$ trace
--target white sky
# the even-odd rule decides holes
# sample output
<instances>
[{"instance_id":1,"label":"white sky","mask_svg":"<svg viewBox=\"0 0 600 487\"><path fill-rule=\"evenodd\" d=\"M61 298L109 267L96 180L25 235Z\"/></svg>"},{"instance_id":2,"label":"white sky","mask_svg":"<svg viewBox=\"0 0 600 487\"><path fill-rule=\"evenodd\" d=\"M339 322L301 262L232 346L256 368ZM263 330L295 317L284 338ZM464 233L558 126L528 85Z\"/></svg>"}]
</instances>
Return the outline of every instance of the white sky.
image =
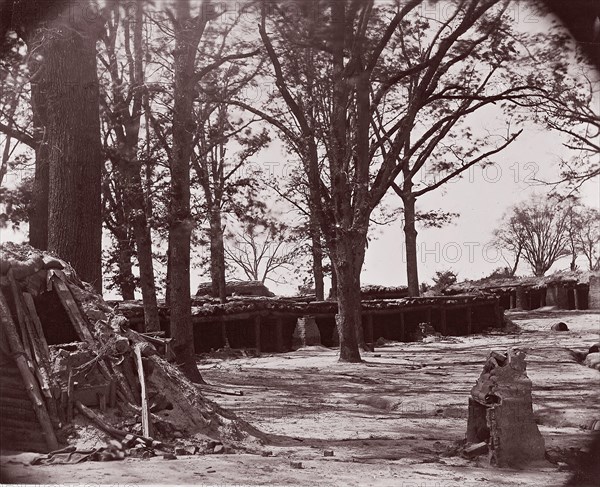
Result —
<instances>
[{"instance_id":1,"label":"white sky","mask_svg":"<svg viewBox=\"0 0 600 487\"><path fill-rule=\"evenodd\" d=\"M436 270L452 270L458 273L459 280L480 278L490 274L493 270L506 264L496 251L486 246L503 213L513 204L527 198L531 193L548 191L548 187L536 183L533 179L554 180L558 174L558 161L572 157L570 151L563 146L564 138L532 124L526 128L515 143L492 158L496 164L485 169L475 167L460 179L421 197L417 202L417 210L441 209L461 214L453 223L439 229L419 229L418 242L419 277L421 282L430 282ZM362 275L362 284L406 285L406 272L402 226L400 219L390 226L374 228L376 238L369 243ZM276 141L255 160L259 164L264 163L271 171L281 171L289 157ZM586 205L600 207L600 181L596 179L585 184L580 191L581 200ZM548 19L533 17L524 10L515 14L519 27L528 30L543 30ZM266 284L277 294L294 294L298 283L294 282L288 285ZM0 242L25 240L25 234L16 234L10 229L0 229ZM486 111L479 121L481 127L499 124L493 111ZM191 286L194 291L198 283L210 278L193 270ZM569 259L562 259L552 270L568 267ZM522 262L518 274L529 274L529 268ZM388 198L389 204L401 201L394 195ZM18 175L13 175L8 184L14 183ZM107 293L106 297L118 297L112 293ZM281 163L274 167L273 162Z\"/></svg>"}]
</instances>

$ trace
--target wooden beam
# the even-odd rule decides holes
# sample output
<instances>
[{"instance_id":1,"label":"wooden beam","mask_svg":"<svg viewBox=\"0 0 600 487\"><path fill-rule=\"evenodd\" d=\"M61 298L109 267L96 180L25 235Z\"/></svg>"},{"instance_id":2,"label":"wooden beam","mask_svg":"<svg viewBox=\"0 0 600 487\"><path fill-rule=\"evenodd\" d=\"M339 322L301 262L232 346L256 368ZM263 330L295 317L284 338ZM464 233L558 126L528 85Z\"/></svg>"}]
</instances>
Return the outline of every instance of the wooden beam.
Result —
<instances>
[{"instance_id":1,"label":"wooden beam","mask_svg":"<svg viewBox=\"0 0 600 487\"><path fill-rule=\"evenodd\" d=\"M139 343L135 345L134 349L138 375L141 391L141 407L142 413L141 417L142 421L142 432L145 437L152 437L152 424L150 420L150 414L147 395L145 378L144 375L141 348L141 344Z\"/></svg>"}]
</instances>

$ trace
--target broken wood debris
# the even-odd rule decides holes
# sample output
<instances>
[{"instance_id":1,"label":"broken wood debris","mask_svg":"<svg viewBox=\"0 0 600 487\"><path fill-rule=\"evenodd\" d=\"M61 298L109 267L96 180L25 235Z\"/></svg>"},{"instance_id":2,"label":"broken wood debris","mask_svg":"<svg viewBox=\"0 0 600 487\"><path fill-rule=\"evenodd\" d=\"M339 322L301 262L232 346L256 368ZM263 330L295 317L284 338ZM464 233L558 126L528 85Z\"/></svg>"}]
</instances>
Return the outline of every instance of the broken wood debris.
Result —
<instances>
[{"instance_id":1,"label":"broken wood debris","mask_svg":"<svg viewBox=\"0 0 600 487\"><path fill-rule=\"evenodd\" d=\"M39 424L40 440L46 443L36 451L55 451L61 445L63 428L77 413L96 426L98 430L120 441L130 434L146 450L163 444L169 446L172 439L182 432L241 443L255 436L262 439L265 435L231 413L224 411L214 404L172 364L158 352L168 352L171 339L163 337L161 332L143 335L129 328L128 320L109 306L87 285L81 283L69 265L28 246L1 244L0 250L0 349L4 360L15 366L0 374L1 381L18 381L31 404L30 414ZM81 341L63 344L47 344L57 326L72 327L73 335ZM4 425L10 426L12 436L22 427L19 418L2 417L0 431L5 430ZM50 311L61 313L60 317L49 316ZM151 455L147 450L131 454ZM131 423L118 419L126 417L132 418ZM165 409L170 411L163 416L157 416Z\"/></svg>"}]
</instances>

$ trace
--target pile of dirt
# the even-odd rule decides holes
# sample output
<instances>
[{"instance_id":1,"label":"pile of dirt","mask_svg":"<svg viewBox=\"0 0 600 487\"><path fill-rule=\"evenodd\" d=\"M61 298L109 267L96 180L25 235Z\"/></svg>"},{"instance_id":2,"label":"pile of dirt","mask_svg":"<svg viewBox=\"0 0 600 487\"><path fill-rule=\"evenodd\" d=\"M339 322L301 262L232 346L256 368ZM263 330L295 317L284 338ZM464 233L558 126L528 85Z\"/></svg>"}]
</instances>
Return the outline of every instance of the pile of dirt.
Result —
<instances>
[{"instance_id":1,"label":"pile of dirt","mask_svg":"<svg viewBox=\"0 0 600 487\"><path fill-rule=\"evenodd\" d=\"M268 288L261 281L236 281L226 283L226 296L252 296L275 297L274 293L270 292ZM207 296L216 297L216 294L213 292L212 283L213 282L209 281L200 283L197 289L196 296Z\"/></svg>"},{"instance_id":2,"label":"pile of dirt","mask_svg":"<svg viewBox=\"0 0 600 487\"><path fill-rule=\"evenodd\" d=\"M45 435L49 450L71 443L97 446L99 438L117 440L122 452L132 455L135 448L171 454L185 441L186 445L192 441L196 451L211 452L219 445L224 449L254 448L266 438L264 434L204 397L198 386L188 380L179 369L162 355L168 341L155 336L151 338L131 329L127 319L112 308L86 283L82 283L67 263L47 253L23 245L3 244L0 248L0 277L2 346L8 356L16 361ZM69 336L70 332L75 338L71 344L56 343L57 336Z\"/></svg>"}]
</instances>

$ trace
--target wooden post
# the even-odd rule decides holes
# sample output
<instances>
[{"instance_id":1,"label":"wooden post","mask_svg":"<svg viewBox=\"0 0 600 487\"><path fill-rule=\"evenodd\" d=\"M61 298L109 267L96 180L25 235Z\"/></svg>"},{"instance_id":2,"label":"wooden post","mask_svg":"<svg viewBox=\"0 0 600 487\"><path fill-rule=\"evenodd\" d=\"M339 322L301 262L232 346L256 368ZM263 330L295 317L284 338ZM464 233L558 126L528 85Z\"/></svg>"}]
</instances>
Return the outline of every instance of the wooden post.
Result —
<instances>
[{"instance_id":1,"label":"wooden post","mask_svg":"<svg viewBox=\"0 0 600 487\"><path fill-rule=\"evenodd\" d=\"M472 334L472 307L469 305L466 306L467 324L467 334L470 335Z\"/></svg>"},{"instance_id":2,"label":"wooden post","mask_svg":"<svg viewBox=\"0 0 600 487\"><path fill-rule=\"evenodd\" d=\"M578 292L577 291L577 286L573 287L574 301L574 306L576 310L582 309L580 307Z\"/></svg>"},{"instance_id":3,"label":"wooden post","mask_svg":"<svg viewBox=\"0 0 600 487\"><path fill-rule=\"evenodd\" d=\"M284 352L283 337L283 321L281 317L278 317L276 321L275 329L276 337L276 351L279 352Z\"/></svg>"},{"instance_id":4,"label":"wooden post","mask_svg":"<svg viewBox=\"0 0 600 487\"><path fill-rule=\"evenodd\" d=\"M447 336L448 332L447 328L446 309L443 304L440 307L440 327L442 335Z\"/></svg>"},{"instance_id":5,"label":"wooden post","mask_svg":"<svg viewBox=\"0 0 600 487\"><path fill-rule=\"evenodd\" d=\"M367 318L366 323L366 333L365 342L373 346L374 342L373 333L373 315L369 312L366 317Z\"/></svg>"},{"instance_id":6,"label":"wooden post","mask_svg":"<svg viewBox=\"0 0 600 487\"><path fill-rule=\"evenodd\" d=\"M256 315L254 319L254 327L255 343L255 347L258 354L262 353L261 352L261 319L260 315Z\"/></svg>"},{"instance_id":7,"label":"wooden post","mask_svg":"<svg viewBox=\"0 0 600 487\"><path fill-rule=\"evenodd\" d=\"M494 310L495 318L494 328L501 328L503 323L503 312L500 307L498 298L495 302L494 306Z\"/></svg>"},{"instance_id":8,"label":"wooden post","mask_svg":"<svg viewBox=\"0 0 600 487\"><path fill-rule=\"evenodd\" d=\"M134 348L138 375L141 391L142 429L143 435L146 437L152 437L152 425L150 419L150 414L147 396L146 385L143 368L141 349L141 344L137 343Z\"/></svg>"},{"instance_id":9,"label":"wooden post","mask_svg":"<svg viewBox=\"0 0 600 487\"><path fill-rule=\"evenodd\" d=\"M511 309L515 308L515 303L516 297L514 291L510 291L510 309Z\"/></svg>"},{"instance_id":10,"label":"wooden post","mask_svg":"<svg viewBox=\"0 0 600 487\"><path fill-rule=\"evenodd\" d=\"M400 341L405 341L405 322L404 311L402 310L401 309L399 317L400 325Z\"/></svg>"},{"instance_id":11,"label":"wooden post","mask_svg":"<svg viewBox=\"0 0 600 487\"><path fill-rule=\"evenodd\" d=\"M10 313L10 309L1 290L0 291L0 324L6 333L10 348L22 377L27 392L33 404L36 415L42 429L48 448L52 451L58 449L58 442L40 390L35 378L30 370L26 359L25 359L23 346L18 334L17 329Z\"/></svg>"}]
</instances>

